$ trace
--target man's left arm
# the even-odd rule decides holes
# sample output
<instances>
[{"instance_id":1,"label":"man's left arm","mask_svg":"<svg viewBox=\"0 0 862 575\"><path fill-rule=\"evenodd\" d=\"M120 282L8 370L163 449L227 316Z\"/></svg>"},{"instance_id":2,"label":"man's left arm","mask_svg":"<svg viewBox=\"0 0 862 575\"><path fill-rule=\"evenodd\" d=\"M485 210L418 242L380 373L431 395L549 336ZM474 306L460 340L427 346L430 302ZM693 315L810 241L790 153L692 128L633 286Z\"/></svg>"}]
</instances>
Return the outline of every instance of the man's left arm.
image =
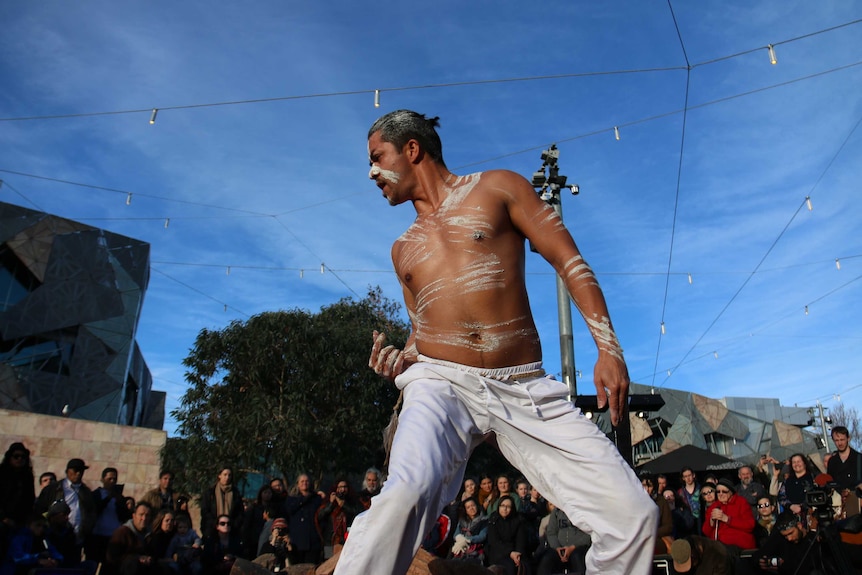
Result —
<instances>
[{"instance_id":1,"label":"man's left arm","mask_svg":"<svg viewBox=\"0 0 862 575\"><path fill-rule=\"evenodd\" d=\"M554 209L538 197L530 184L522 177L513 173L504 172L498 176L505 179L504 192L511 220L516 227L554 268L563 280L575 304L585 321L598 349L598 357L594 370L594 379L599 407L609 404L612 424L617 425L626 406L629 384L629 377L622 350L612 325L604 296L593 272L580 253L571 235Z\"/></svg>"}]
</instances>

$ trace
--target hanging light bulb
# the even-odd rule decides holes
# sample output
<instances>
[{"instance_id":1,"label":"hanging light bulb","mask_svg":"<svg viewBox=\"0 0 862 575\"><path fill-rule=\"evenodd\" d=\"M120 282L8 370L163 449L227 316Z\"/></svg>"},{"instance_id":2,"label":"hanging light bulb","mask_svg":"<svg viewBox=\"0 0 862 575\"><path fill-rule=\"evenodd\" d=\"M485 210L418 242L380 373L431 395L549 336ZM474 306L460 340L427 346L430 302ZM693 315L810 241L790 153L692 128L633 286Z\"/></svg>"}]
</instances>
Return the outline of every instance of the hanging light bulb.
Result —
<instances>
[{"instance_id":1,"label":"hanging light bulb","mask_svg":"<svg viewBox=\"0 0 862 575\"><path fill-rule=\"evenodd\" d=\"M777 58L775 52L774 47L771 43L767 46L768 50L768 53L770 62L773 66L777 64Z\"/></svg>"},{"instance_id":2,"label":"hanging light bulb","mask_svg":"<svg viewBox=\"0 0 862 575\"><path fill-rule=\"evenodd\" d=\"M619 129L616 125L614 128L614 132L615 138L618 142L620 139L620 134Z\"/></svg>"},{"instance_id":3,"label":"hanging light bulb","mask_svg":"<svg viewBox=\"0 0 862 575\"><path fill-rule=\"evenodd\" d=\"M718 355L717 351L714 351L713 354L715 359L718 359Z\"/></svg>"},{"instance_id":4,"label":"hanging light bulb","mask_svg":"<svg viewBox=\"0 0 862 575\"><path fill-rule=\"evenodd\" d=\"M688 282L691 286L693 283L693 278L691 273L689 271L688 276Z\"/></svg>"},{"instance_id":5,"label":"hanging light bulb","mask_svg":"<svg viewBox=\"0 0 862 575\"><path fill-rule=\"evenodd\" d=\"M304 270L302 269L301 268L299 276L301 280L304 276Z\"/></svg>"},{"instance_id":6,"label":"hanging light bulb","mask_svg":"<svg viewBox=\"0 0 862 575\"><path fill-rule=\"evenodd\" d=\"M169 227L170 219L171 218L167 218L165 219L164 228L167 229Z\"/></svg>"},{"instance_id":7,"label":"hanging light bulb","mask_svg":"<svg viewBox=\"0 0 862 575\"><path fill-rule=\"evenodd\" d=\"M325 273L325 267L324 263L321 263L320 268L320 273L323 274Z\"/></svg>"},{"instance_id":8,"label":"hanging light bulb","mask_svg":"<svg viewBox=\"0 0 862 575\"><path fill-rule=\"evenodd\" d=\"M662 335L665 335L666 333L665 324L662 320L661 325L661 331Z\"/></svg>"},{"instance_id":9,"label":"hanging light bulb","mask_svg":"<svg viewBox=\"0 0 862 575\"><path fill-rule=\"evenodd\" d=\"M126 199L126 205L130 205L131 203L132 198L132 194L133 193L129 192Z\"/></svg>"},{"instance_id":10,"label":"hanging light bulb","mask_svg":"<svg viewBox=\"0 0 862 575\"><path fill-rule=\"evenodd\" d=\"M836 269L839 270L841 269L841 266L840 261L837 257L835 260Z\"/></svg>"},{"instance_id":11,"label":"hanging light bulb","mask_svg":"<svg viewBox=\"0 0 862 575\"><path fill-rule=\"evenodd\" d=\"M670 377L671 375L671 371L669 368L667 371L667 376Z\"/></svg>"},{"instance_id":12,"label":"hanging light bulb","mask_svg":"<svg viewBox=\"0 0 862 575\"><path fill-rule=\"evenodd\" d=\"M804 307L804 311L805 315L809 315L809 309L807 305Z\"/></svg>"},{"instance_id":13,"label":"hanging light bulb","mask_svg":"<svg viewBox=\"0 0 862 575\"><path fill-rule=\"evenodd\" d=\"M228 275L229 276L231 272L231 266L227 266L226 271L226 275Z\"/></svg>"},{"instance_id":14,"label":"hanging light bulb","mask_svg":"<svg viewBox=\"0 0 862 575\"><path fill-rule=\"evenodd\" d=\"M813 206L811 201L810 196L806 196L806 202L807 208L810 212L811 211L813 210Z\"/></svg>"},{"instance_id":15,"label":"hanging light bulb","mask_svg":"<svg viewBox=\"0 0 862 575\"><path fill-rule=\"evenodd\" d=\"M228 305L226 304L224 304L224 312L227 312L228 310Z\"/></svg>"},{"instance_id":16,"label":"hanging light bulb","mask_svg":"<svg viewBox=\"0 0 862 575\"><path fill-rule=\"evenodd\" d=\"M380 90L376 88L374 96L374 107L379 109L380 105Z\"/></svg>"},{"instance_id":17,"label":"hanging light bulb","mask_svg":"<svg viewBox=\"0 0 862 575\"><path fill-rule=\"evenodd\" d=\"M152 109L151 117L149 121L149 124L153 125L155 123L158 112L158 111L157 107Z\"/></svg>"}]
</instances>

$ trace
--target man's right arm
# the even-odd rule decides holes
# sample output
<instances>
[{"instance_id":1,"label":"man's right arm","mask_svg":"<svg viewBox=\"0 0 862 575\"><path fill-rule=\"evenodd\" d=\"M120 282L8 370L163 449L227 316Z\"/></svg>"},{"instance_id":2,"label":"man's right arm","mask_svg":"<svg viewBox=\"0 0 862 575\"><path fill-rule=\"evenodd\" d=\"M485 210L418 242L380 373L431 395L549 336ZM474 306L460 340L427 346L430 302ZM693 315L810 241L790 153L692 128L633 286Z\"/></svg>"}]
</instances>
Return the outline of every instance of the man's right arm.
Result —
<instances>
[{"instance_id":1,"label":"man's right arm","mask_svg":"<svg viewBox=\"0 0 862 575\"><path fill-rule=\"evenodd\" d=\"M402 373L407 367L418 360L418 354L415 342L415 330L413 329L415 313L415 304L411 292L402 284L405 306L411 319L411 331L403 350L390 345L384 347L386 340L386 334L373 330L373 342L371 354L369 360L369 365L377 374L392 380Z\"/></svg>"}]
</instances>

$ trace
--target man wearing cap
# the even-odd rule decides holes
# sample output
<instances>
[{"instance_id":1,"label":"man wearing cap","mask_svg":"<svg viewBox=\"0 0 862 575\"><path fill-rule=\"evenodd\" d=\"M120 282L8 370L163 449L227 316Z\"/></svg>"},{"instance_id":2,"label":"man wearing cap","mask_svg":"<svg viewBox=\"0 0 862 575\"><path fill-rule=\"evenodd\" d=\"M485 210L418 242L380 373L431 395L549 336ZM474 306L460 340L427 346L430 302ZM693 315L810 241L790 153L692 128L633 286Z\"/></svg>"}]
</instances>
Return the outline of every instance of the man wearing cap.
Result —
<instances>
[{"instance_id":1,"label":"man wearing cap","mask_svg":"<svg viewBox=\"0 0 862 575\"><path fill-rule=\"evenodd\" d=\"M691 535L683 539L676 539L671 546L671 553L673 568L676 573L684 573L702 575L728 575L732 573L731 560L726 548L721 543L696 535Z\"/></svg>"},{"instance_id":2,"label":"man wearing cap","mask_svg":"<svg viewBox=\"0 0 862 575\"><path fill-rule=\"evenodd\" d=\"M62 480L50 483L40 494L35 506L36 511L42 513L47 512L53 503L60 500L64 501L70 508L69 521L74 529L79 550L83 545L85 538L89 536L96 522L97 514L95 502L92 492L82 481L85 470L88 469L83 460L76 458L69 460L66 469L66 477Z\"/></svg>"},{"instance_id":3,"label":"man wearing cap","mask_svg":"<svg viewBox=\"0 0 862 575\"><path fill-rule=\"evenodd\" d=\"M753 533L755 522L751 509L747 501L735 493L735 487L732 481L726 478L720 479L716 488L717 499L706 511L706 515L703 525L703 533L712 539L720 541L729 546L733 545L742 550L755 548L756 542Z\"/></svg>"}]
</instances>

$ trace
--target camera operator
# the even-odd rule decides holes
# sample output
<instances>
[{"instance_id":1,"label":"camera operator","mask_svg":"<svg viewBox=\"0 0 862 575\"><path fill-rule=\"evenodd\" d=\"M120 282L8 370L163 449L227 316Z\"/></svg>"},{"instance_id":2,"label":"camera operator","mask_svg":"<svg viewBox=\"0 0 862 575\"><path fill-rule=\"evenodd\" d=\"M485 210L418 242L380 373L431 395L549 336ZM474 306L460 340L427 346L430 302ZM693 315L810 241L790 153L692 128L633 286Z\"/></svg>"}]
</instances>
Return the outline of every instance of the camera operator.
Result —
<instances>
[{"instance_id":1,"label":"camera operator","mask_svg":"<svg viewBox=\"0 0 862 575\"><path fill-rule=\"evenodd\" d=\"M276 570L276 566L279 571L284 570L288 563L287 559L289 551L292 549L288 532L288 524L286 520L282 518L277 518L272 522L270 539L261 546L259 557L255 561L264 565L272 571ZM261 562L260 558L266 556L266 560ZM268 554L272 554L271 558Z\"/></svg>"},{"instance_id":2,"label":"camera operator","mask_svg":"<svg viewBox=\"0 0 862 575\"><path fill-rule=\"evenodd\" d=\"M815 533L809 530L808 522L802 519L791 511L787 510L781 513L770 535L756 556L758 561L758 566L762 571L790 575L797 573L811 573L817 568L821 567L823 551L821 543L817 538Z\"/></svg>"}]
</instances>

